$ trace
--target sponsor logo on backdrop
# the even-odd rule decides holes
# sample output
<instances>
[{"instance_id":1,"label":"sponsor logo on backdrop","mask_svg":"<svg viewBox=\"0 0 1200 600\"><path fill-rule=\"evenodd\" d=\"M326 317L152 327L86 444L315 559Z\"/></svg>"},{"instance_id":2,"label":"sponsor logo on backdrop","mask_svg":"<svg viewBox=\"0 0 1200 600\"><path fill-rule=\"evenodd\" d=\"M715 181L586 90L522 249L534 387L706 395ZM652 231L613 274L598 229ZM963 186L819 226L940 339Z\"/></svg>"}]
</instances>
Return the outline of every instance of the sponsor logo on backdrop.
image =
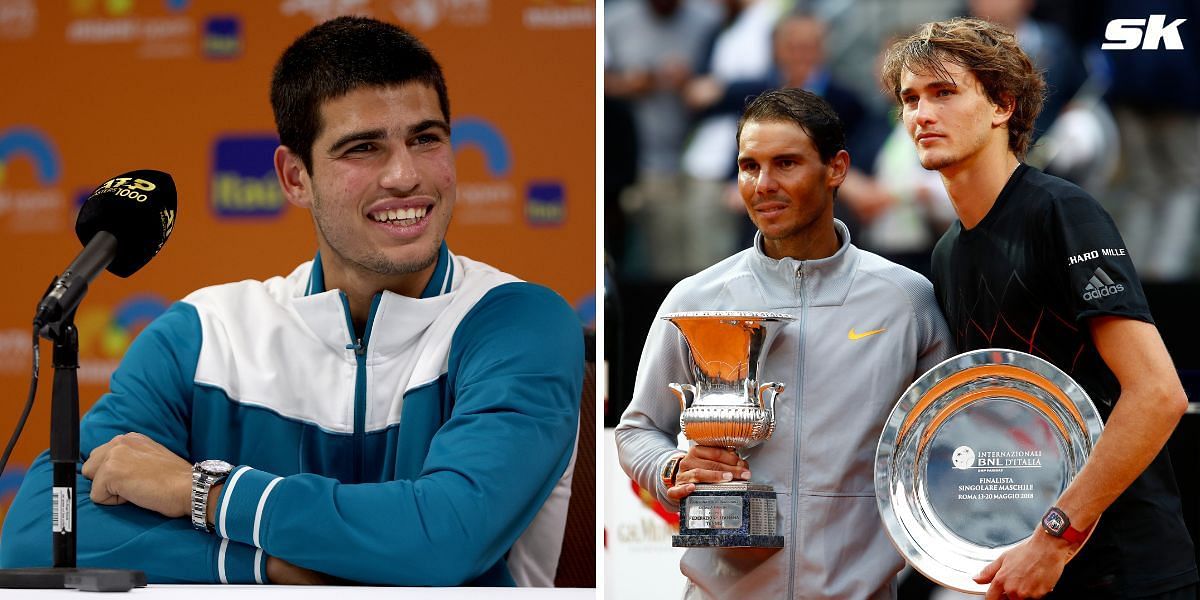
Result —
<instances>
[{"instance_id":1,"label":"sponsor logo on backdrop","mask_svg":"<svg viewBox=\"0 0 1200 600\"><path fill-rule=\"evenodd\" d=\"M64 214L67 203L66 197L60 188L61 168L60 155L51 139L41 130L26 125L0 130L0 229L7 233L45 233L59 231L64 225ZM26 160L32 167L36 181L33 185L19 182L15 174Z\"/></svg>"},{"instance_id":2,"label":"sponsor logo on backdrop","mask_svg":"<svg viewBox=\"0 0 1200 600\"><path fill-rule=\"evenodd\" d=\"M285 208L286 201L276 179L273 163L273 153L279 142L273 134L219 137L214 146L214 167L210 182L209 205L214 214L221 219L262 218L277 218Z\"/></svg>"},{"instance_id":3,"label":"sponsor logo on backdrop","mask_svg":"<svg viewBox=\"0 0 1200 600\"><path fill-rule=\"evenodd\" d=\"M523 22L526 28L531 30L593 28L595 24L595 14L594 3L590 0L535 0L531 6L525 8L523 14Z\"/></svg>"},{"instance_id":4,"label":"sponsor logo on backdrop","mask_svg":"<svg viewBox=\"0 0 1200 600\"><path fill-rule=\"evenodd\" d=\"M72 11L76 17L68 21L65 32L66 42L74 44L136 44L138 57L150 59L186 58L195 54L196 23L188 16L156 16L148 17L135 15L136 6L133 0L72 0ZM186 7L186 3L163 1L170 12L179 12Z\"/></svg>"},{"instance_id":5,"label":"sponsor logo on backdrop","mask_svg":"<svg viewBox=\"0 0 1200 600\"><path fill-rule=\"evenodd\" d=\"M26 39L33 36L36 31L38 12L34 0L0 0L0 40L8 41Z\"/></svg>"},{"instance_id":6,"label":"sponsor logo on backdrop","mask_svg":"<svg viewBox=\"0 0 1200 600\"><path fill-rule=\"evenodd\" d=\"M307 14L316 24L344 15L372 16L372 11L369 0L284 0L280 5L280 13L284 16L293 16L299 14Z\"/></svg>"},{"instance_id":7,"label":"sponsor logo on backdrop","mask_svg":"<svg viewBox=\"0 0 1200 600\"><path fill-rule=\"evenodd\" d=\"M566 211L564 187L561 181L533 181L528 184L526 196L525 214L527 222L531 225L537 227L559 227L565 222Z\"/></svg>"},{"instance_id":8,"label":"sponsor logo on backdrop","mask_svg":"<svg viewBox=\"0 0 1200 600\"><path fill-rule=\"evenodd\" d=\"M236 58L241 55L243 47L241 23L238 17L230 15L209 17L205 22L203 40L203 53L206 58L220 60Z\"/></svg>"},{"instance_id":9,"label":"sponsor logo on backdrop","mask_svg":"<svg viewBox=\"0 0 1200 600\"><path fill-rule=\"evenodd\" d=\"M643 506L653 511L664 523L655 522L658 526L653 528L653 539L670 539L670 536L678 532L680 517L678 512L668 509L659 502L652 491L643 489L635 481L631 480L629 482L634 495L636 496ZM649 523L643 522L641 529L642 535L633 537L627 541L638 541L638 537L644 538Z\"/></svg>"},{"instance_id":10,"label":"sponsor logo on backdrop","mask_svg":"<svg viewBox=\"0 0 1200 600\"><path fill-rule=\"evenodd\" d=\"M452 125L451 144L458 158L460 175L464 153L480 152L490 181L467 180L460 176L457 183L457 195L455 215L456 222L479 224L505 224L513 222L516 197L516 190L509 176L511 172L511 156L507 141L495 125L479 117L468 117L455 120Z\"/></svg>"},{"instance_id":11,"label":"sponsor logo on backdrop","mask_svg":"<svg viewBox=\"0 0 1200 600\"><path fill-rule=\"evenodd\" d=\"M490 0L393 0L392 11L401 24L419 30L428 30L441 25L460 27L479 27L487 25L490 20Z\"/></svg>"},{"instance_id":12,"label":"sponsor logo on backdrop","mask_svg":"<svg viewBox=\"0 0 1200 600\"><path fill-rule=\"evenodd\" d=\"M128 15L134 6L134 0L71 0L70 4L73 14L80 17L88 16L92 16L98 13L102 13L108 16L120 17Z\"/></svg>"},{"instance_id":13,"label":"sponsor logo on backdrop","mask_svg":"<svg viewBox=\"0 0 1200 600\"><path fill-rule=\"evenodd\" d=\"M153 320L163 313L169 305L162 297L152 294L136 294L113 306L82 304L77 314L76 323L79 331L80 365L78 376L81 384L102 385L106 384L135 337Z\"/></svg>"},{"instance_id":14,"label":"sponsor logo on backdrop","mask_svg":"<svg viewBox=\"0 0 1200 600\"><path fill-rule=\"evenodd\" d=\"M81 384L105 385L136 335L169 307L162 297L151 294L138 294L129 297L113 307L88 301L81 305L76 316L80 351L80 365L78 377ZM0 374L11 376L30 373L32 366L32 329L9 328L0 330ZM49 368L49 360L43 355L42 370ZM42 351L50 351L47 345Z\"/></svg>"}]
</instances>

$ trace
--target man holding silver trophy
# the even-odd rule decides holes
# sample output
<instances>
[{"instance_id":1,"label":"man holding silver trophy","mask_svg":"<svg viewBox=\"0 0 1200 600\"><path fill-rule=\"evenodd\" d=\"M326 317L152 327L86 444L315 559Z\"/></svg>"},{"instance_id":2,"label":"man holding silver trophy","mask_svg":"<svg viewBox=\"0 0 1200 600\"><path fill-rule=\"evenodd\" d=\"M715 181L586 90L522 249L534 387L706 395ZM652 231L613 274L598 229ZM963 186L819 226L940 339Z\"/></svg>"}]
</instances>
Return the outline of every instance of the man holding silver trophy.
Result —
<instances>
[{"instance_id":1,"label":"man holding silver trophy","mask_svg":"<svg viewBox=\"0 0 1200 600\"><path fill-rule=\"evenodd\" d=\"M1154 323L1133 266L1111 218L1089 194L1078 187L1022 163L1043 98L1044 82L1010 32L982 20L957 19L927 24L889 49L882 74L884 86L895 93L904 123L925 169L939 171L959 218L938 243L933 256L933 281L959 349L1009 348L1047 360L1077 381L1098 407L1107 425L1084 467L1060 495L1028 539L1006 551L974 578L979 584L990 584L986 598L1196 598L1197 570L1165 444L1186 407L1185 393Z\"/></svg>"},{"instance_id":2,"label":"man holding silver trophy","mask_svg":"<svg viewBox=\"0 0 1200 600\"><path fill-rule=\"evenodd\" d=\"M931 284L920 275L851 245L847 228L833 217L833 201L850 165L841 123L827 103L808 91L788 89L765 92L748 105L738 125L738 189L758 232L753 246L679 283L665 299L647 337L630 406L615 433L624 471L668 507L685 504L677 545L689 547L681 562L689 598L894 598L896 574L904 564L878 523L872 470L874 450L883 423L897 398L914 379L953 353L948 328L937 307ZM677 447L681 429L692 442L686 454Z\"/></svg>"}]
</instances>

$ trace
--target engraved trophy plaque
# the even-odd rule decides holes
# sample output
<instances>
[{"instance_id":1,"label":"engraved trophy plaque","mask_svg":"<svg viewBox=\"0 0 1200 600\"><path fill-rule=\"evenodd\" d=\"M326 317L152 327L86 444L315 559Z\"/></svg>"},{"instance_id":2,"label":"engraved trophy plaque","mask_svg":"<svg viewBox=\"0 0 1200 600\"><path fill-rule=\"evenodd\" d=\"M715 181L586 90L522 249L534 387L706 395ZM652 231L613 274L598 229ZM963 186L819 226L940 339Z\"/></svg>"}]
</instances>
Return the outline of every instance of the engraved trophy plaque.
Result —
<instances>
[{"instance_id":1,"label":"engraved trophy plaque","mask_svg":"<svg viewBox=\"0 0 1200 600\"><path fill-rule=\"evenodd\" d=\"M759 380L765 354L784 323L793 319L790 315L762 312L710 311L675 313L663 316L677 327L685 339L690 359L694 383L670 383L669 387L681 403L680 425L685 437L698 444L738 450L752 447L770 438L775 428L774 404L786 384ZM680 502L680 534L673 536L672 545L678 547L744 547L783 548L783 536L776 533L776 493L770 485L731 481L712 484L696 484L696 490Z\"/></svg>"},{"instance_id":2,"label":"engraved trophy plaque","mask_svg":"<svg viewBox=\"0 0 1200 600\"><path fill-rule=\"evenodd\" d=\"M1103 429L1101 418L1085 391L1063 371L1039 358L1013 350L989 349L967 352L939 364L914 382L896 404L883 430L876 455L875 478L877 502L885 528L894 545L909 564L940 585L971 594L983 594L988 586L975 583L972 577L1007 550L1027 539L1039 525L1042 517L1084 465Z\"/></svg>"}]
</instances>

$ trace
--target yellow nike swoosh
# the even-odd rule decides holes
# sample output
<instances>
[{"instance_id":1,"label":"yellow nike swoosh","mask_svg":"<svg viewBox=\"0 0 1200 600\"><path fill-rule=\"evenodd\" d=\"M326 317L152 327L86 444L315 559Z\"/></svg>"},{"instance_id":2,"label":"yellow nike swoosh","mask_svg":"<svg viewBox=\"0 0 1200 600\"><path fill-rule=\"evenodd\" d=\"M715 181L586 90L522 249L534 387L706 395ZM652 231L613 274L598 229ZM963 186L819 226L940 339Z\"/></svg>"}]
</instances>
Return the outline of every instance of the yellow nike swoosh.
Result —
<instances>
[{"instance_id":1,"label":"yellow nike swoosh","mask_svg":"<svg viewBox=\"0 0 1200 600\"><path fill-rule=\"evenodd\" d=\"M855 332L853 328L848 332L848 340L857 340L886 331L886 328L879 329L866 332L859 334Z\"/></svg>"}]
</instances>

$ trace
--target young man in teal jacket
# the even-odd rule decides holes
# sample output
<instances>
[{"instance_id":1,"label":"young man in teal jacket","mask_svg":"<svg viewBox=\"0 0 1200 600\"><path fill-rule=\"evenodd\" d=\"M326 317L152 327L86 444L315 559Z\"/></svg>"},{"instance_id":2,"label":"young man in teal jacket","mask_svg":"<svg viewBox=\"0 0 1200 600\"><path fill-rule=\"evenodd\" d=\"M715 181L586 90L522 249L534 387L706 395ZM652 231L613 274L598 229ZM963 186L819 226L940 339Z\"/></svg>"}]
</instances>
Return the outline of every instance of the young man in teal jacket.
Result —
<instances>
[{"instance_id":1,"label":"young man in teal jacket","mask_svg":"<svg viewBox=\"0 0 1200 600\"><path fill-rule=\"evenodd\" d=\"M278 180L289 201L312 212L320 252L286 276L204 288L175 304L137 338L114 375L110 390L82 420L78 543L79 565L142 569L152 582L316 583L340 580L385 585L476 585L549 584L561 542L582 379L583 351L579 322L557 294L450 252L444 240L456 195L447 90L439 65L420 41L397 27L364 18L339 18L313 28L285 51L274 72L270 94L281 143L274 154ZM4 522L0 561L5 567L49 565L50 466L45 452L32 466Z\"/></svg>"}]
</instances>

